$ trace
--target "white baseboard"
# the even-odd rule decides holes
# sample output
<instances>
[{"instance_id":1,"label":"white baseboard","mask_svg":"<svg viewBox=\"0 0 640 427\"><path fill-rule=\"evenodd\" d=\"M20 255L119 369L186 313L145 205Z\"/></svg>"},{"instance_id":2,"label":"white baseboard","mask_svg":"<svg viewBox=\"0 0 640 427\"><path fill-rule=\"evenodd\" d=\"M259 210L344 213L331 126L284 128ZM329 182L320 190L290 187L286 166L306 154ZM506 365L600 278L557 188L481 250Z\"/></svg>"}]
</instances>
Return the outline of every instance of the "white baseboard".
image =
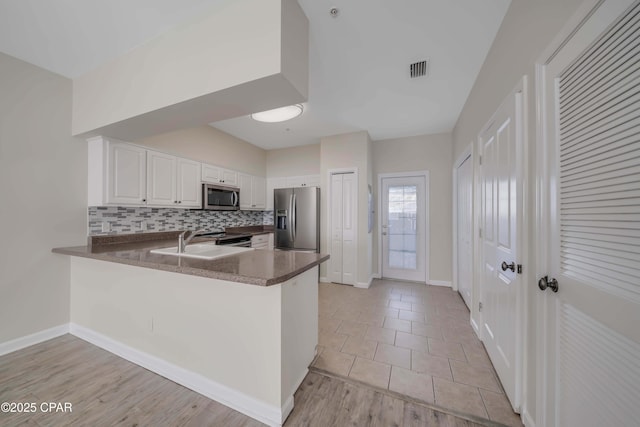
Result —
<instances>
[{"instance_id":1,"label":"white baseboard","mask_svg":"<svg viewBox=\"0 0 640 427\"><path fill-rule=\"evenodd\" d=\"M479 339L482 341L481 333L480 328L475 319L471 318L470 322L473 330L478 338Z\"/></svg>"},{"instance_id":2,"label":"white baseboard","mask_svg":"<svg viewBox=\"0 0 640 427\"><path fill-rule=\"evenodd\" d=\"M426 282L430 285L437 286L449 287L452 287L452 285L451 281L432 280L428 280L428 282Z\"/></svg>"},{"instance_id":3,"label":"white baseboard","mask_svg":"<svg viewBox=\"0 0 640 427\"><path fill-rule=\"evenodd\" d=\"M328 277L322 277L322 275L319 279L320 282L323 283L331 283L331 282Z\"/></svg>"},{"instance_id":4,"label":"white baseboard","mask_svg":"<svg viewBox=\"0 0 640 427\"><path fill-rule=\"evenodd\" d=\"M525 427L536 427L536 425L528 410L525 409L521 415L521 420L522 420Z\"/></svg>"},{"instance_id":5,"label":"white baseboard","mask_svg":"<svg viewBox=\"0 0 640 427\"><path fill-rule=\"evenodd\" d=\"M69 329L70 333L82 339L175 382L270 426L280 427L293 408L293 395L289 398L281 408L268 404L216 382L201 375L185 369L164 360L131 347L85 327L71 323Z\"/></svg>"},{"instance_id":6,"label":"white baseboard","mask_svg":"<svg viewBox=\"0 0 640 427\"><path fill-rule=\"evenodd\" d=\"M361 282L356 282L353 286L357 288L361 288L368 289L371 285L373 280L377 278L380 278L378 274L372 274L369 279L367 283Z\"/></svg>"},{"instance_id":7,"label":"white baseboard","mask_svg":"<svg viewBox=\"0 0 640 427\"><path fill-rule=\"evenodd\" d=\"M69 324L64 324L22 337L17 338L0 344L0 356L34 345L65 334L69 333Z\"/></svg>"}]
</instances>

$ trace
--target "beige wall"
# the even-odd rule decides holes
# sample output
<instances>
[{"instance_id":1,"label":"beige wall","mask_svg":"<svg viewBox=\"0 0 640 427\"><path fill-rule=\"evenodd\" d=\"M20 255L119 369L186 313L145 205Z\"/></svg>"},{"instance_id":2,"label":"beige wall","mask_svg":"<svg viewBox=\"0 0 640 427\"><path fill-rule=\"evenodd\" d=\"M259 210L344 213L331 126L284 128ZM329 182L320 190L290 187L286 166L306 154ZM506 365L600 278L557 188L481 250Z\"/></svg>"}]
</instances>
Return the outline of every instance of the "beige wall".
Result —
<instances>
[{"instance_id":1,"label":"beige wall","mask_svg":"<svg viewBox=\"0 0 640 427\"><path fill-rule=\"evenodd\" d=\"M422 171L429 171L429 258L430 273L428 279L451 282L452 278L452 176L451 165L452 161L451 134L435 134L377 141L373 142L373 169L376 176L375 182L377 190L377 175L383 173ZM378 240L373 238L374 254L378 253ZM374 259L375 266L374 271L380 273L376 255ZM376 191L376 202L381 195ZM377 225L374 234L377 236Z\"/></svg>"},{"instance_id":2,"label":"beige wall","mask_svg":"<svg viewBox=\"0 0 640 427\"><path fill-rule=\"evenodd\" d=\"M71 137L71 81L62 77L0 53L0 198L0 234L4 242L0 247L0 343L60 325L69 322L69 257L50 253L53 247L85 244L86 240L87 149L85 141Z\"/></svg>"},{"instance_id":3,"label":"beige wall","mask_svg":"<svg viewBox=\"0 0 640 427\"><path fill-rule=\"evenodd\" d=\"M330 235L328 229L328 200L327 195L329 187L329 171L333 169L343 169L356 168L358 172L358 241L357 245L358 259L357 282L362 285L367 284L372 275L370 256L372 250L370 245L371 237L367 231L367 201L369 178L372 174L370 170L372 166L369 161L371 144L368 132L363 131L354 133L344 134L321 139L321 189L321 252L328 253L330 246ZM330 260L326 263L321 264L321 276L327 277L327 265Z\"/></svg>"},{"instance_id":4,"label":"beige wall","mask_svg":"<svg viewBox=\"0 0 640 427\"><path fill-rule=\"evenodd\" d=\"M315 144L267 151L266 158L266 176L270 178L273 177L279 177L309 175L316 175L320 174L320 144Z\"/></svg>"},{"instance_id":5,"label":"beige wall","mask_svg":"<svg viewBox=\"0 0 640 427\"><path fill-rule=\"evenodd\" d=\"M198 127L185 129L158 135L135 141L135 143L161 151L202 162L220 166L258 176L266 177L266 151L249 143L210 126L205 125Z\"/></svg>"},{"instance_id":6,"label":"beige wall","mask_svg":"<svg viewBox=\"0 0 640 427\"><path fill-rule=\"evenodd\" d=\"M529 171L535 170L536 123L535 118L535 64L544 50L550 43L582 2L581 0L570 0L556 1L547 0L543 1L513 1L471 91L453 132L454 159L458 157L472 141L476 141L478 134L505 97L511 92L525 74L528 78L526 107L527 113L527 143L529 147ZM535 218L531 218L529 226L529 258L522 260L525 267L524 287L528 290L529 314L526 347L525 351L529 358L526 372L528 385L525 391L525 407L526 415L536 422L536 385L535 381L536 373L535 347L537 318L535 302L538 296L536 290L535 263L536 241ZM533 212L535 204L535 181L531 175L527 183L529 197L527 201L529 212ZM476 293L472 307L472 317L478 318L477 306L478 298Z\"/></svg>"}]
</instances>

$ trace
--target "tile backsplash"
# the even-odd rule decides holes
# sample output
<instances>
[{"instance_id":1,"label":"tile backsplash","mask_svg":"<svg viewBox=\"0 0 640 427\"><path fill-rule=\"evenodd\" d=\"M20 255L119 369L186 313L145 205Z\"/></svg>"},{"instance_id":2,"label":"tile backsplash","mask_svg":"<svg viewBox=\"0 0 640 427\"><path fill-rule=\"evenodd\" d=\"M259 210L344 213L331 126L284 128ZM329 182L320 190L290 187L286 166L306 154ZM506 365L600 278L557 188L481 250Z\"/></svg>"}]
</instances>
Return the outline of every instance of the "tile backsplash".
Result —
<instances>
[{"instance_id":1,"label":"tile backsplash","mask_svg":"<svg viewBox=\"0 0 640 427\"><path fill-rule=\"evenodd\" d=\"M212 211L141 207L117 207L113 206L105 207L88 207L88 235L137 233L189 229L198 229L215 230L227 227L258 225L273 225L273 211ZM109 232L103 232L103 223L108 223L110 228ZM144 221L146 229L141 229Z\"/></svg>"}]
</instances>

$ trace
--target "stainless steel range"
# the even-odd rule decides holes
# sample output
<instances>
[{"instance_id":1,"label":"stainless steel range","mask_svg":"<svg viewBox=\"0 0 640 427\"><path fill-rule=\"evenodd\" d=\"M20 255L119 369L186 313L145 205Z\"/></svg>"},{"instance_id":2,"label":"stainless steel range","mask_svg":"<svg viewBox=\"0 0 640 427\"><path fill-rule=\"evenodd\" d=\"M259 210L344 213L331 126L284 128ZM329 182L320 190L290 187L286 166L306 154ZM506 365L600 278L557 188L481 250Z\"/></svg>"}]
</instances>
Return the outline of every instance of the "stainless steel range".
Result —
<instances>
[{"instance_id":1,"label":"stainless steel range","mask_svg":"<svg viewBox=\"0 0 640 427\"><path fill-rule=\"evenodd\" d=\"M233 233L228 233L217 231L212 232L204 233L199 234L198 237L209 238L216 240L216 244L221 245L235 246L242 247L251 247L251 234Z\"/></svg>"}]
</instances>

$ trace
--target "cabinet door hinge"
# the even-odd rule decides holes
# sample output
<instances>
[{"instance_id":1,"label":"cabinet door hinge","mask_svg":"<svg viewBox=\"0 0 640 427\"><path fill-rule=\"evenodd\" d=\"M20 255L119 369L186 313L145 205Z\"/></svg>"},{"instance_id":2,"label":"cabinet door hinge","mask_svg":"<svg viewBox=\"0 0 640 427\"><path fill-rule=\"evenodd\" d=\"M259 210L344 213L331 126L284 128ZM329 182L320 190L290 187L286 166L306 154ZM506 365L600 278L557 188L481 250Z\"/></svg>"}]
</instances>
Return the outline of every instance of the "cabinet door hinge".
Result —
<instances>
[{"instance_id":1,"label":"cabinet door hinge","mask_svg":"<svg viewBox=\"0 0 640 427\"><path fill-rule=\"evenodd\" d=\"M482 156L479 156L479 165L482 165Z\"/></svg>"},{"instance_id":2,"label":"cabinet door hinge","mask_svg":"<svg viewBox=\"0 0 640 427\"><path fill-rule=\"evenodd\" d=\"M517 274L522 274L523 268L521 264L518 264L517 267Z\"/></svg>"},{"instance_id":3,"label":"cabinet door hinge","mask_svg":"<svg viewBox=\"0 0 640 427\"><path fill-rule=\"evenodd\" d=\"M482 312L483 307L483 303L481 302L479 302L479 312Z\"/></svg>"},{"instance_id":4,"label":"cabinet door hinge","mask_svg":"<svg viewBox=\"0 0 640 427\"><path fill-rule=\"evenodd\" d=\"M479 228L479 237L482 238L482 228Z\"/></svg>"}]
</instances>

